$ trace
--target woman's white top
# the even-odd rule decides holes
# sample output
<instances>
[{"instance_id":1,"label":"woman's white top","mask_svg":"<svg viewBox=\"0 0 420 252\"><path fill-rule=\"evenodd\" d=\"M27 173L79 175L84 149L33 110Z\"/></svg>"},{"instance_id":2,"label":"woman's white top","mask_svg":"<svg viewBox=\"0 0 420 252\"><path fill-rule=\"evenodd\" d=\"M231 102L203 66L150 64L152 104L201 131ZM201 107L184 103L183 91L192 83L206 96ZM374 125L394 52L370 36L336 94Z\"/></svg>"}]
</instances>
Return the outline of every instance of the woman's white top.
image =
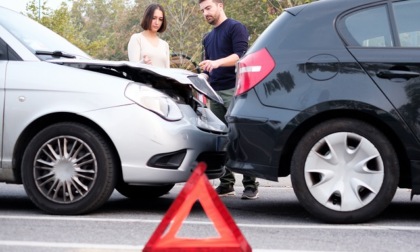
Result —
<instances>
[{"instance_id":1,"label":"woman's white top","mask_svg":"<svg viewBox=\"0 0 420 252\"><path fill-rule=\"evenodd\" d=\"M156 46L149 42L147 38L141 33L137 33L132 35L128 44L128 53L129 61L138 62L143 62L144 55L146 55L151 59L152 65L160 67L169 68L170 66L170 61L169 46L167 42L159 38L158 46Z\"/></svg>"}]
</instances>

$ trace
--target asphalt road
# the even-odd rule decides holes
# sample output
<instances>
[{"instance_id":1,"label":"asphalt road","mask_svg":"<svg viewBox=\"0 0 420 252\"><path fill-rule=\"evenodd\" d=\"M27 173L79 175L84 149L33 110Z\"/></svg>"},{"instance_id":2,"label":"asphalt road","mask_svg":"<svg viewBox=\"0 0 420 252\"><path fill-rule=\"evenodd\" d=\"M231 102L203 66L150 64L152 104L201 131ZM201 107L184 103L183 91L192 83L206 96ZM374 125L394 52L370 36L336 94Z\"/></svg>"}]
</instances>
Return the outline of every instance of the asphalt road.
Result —
<instances>
[{"instance_id":1,"label":"asphalt road","mask_svg":"<svg viewBox=\"0 0 420 252\"><path fill-rule=\"evenodd\" d=\"M420 247L420 196L415 197L410 202L410 190L400 189L389 208L377 218L367 223L355 225L330 225L320 222L308 214L299 204L291 188L283 183L271 185L262 183L259 200L241 200L239 196L242 189L240 185L236 187L237 196L221 198L245 238L254 251L418 251ZM32 205L21 186L0 184L0 251L28 251L32 252L45 251L75 251L79 252L114 251L141 251L152 235L183 187L182 183L178 185L167 195L152 201L135 201L127 199L116 192L104 206L94 213L81 216L54 216L45 214ZM203 239L218 236L213 223L206 215L200 203L196 203L180 229L178 237Z\"/></svg>"}]
</instances>

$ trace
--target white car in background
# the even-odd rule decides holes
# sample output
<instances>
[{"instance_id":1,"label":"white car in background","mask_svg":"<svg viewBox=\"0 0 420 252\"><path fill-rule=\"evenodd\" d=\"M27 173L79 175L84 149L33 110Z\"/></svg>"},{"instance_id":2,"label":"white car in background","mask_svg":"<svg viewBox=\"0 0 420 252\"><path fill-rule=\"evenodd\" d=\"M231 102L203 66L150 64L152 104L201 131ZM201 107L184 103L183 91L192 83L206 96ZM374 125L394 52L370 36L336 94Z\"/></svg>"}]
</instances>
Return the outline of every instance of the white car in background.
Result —
<instances>
[{"instance_id":1,"label":"white car in background","mask_svg":"<svg viewBox=\"0 0 420 252\"><path fill-rule=\"evenodd\" d=\"M220 177L224 171L226 134L228 129L205 105L195 98L200 93L216 101L222 101L203 78L192 72L180 69L164 69L136 63L95 60L63 38L22 14L0 7L0 159L0 182L22 184L33 203L41 209L52 214L81 214L90 212L98 208L106 202L115 188L122 194L131 198L158 197L169 192L175 183L186 181L199 160L206 162L208 167L206 173L210 179Z\"/></svg>"}]
</instances>

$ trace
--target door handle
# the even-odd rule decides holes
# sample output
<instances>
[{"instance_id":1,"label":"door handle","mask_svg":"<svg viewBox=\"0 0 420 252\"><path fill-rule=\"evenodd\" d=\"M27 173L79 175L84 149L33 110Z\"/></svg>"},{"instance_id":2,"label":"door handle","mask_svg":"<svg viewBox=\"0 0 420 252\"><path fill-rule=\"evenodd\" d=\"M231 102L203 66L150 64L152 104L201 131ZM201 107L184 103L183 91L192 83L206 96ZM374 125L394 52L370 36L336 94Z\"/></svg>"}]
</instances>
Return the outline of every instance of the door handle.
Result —
<instances>
[{"instance_id":1,"label":"door handle","mask_svg":"<svg viewBox=\"0 0 420 252\"><path fill-rule=\"evenodd\" d=\"M407 79L415 78L420 76L420 73L416 72L399 70L384 70L378 72L377 75L379 78L388 79L400 78L409 80Z\"/></svg>"}]
</instances>

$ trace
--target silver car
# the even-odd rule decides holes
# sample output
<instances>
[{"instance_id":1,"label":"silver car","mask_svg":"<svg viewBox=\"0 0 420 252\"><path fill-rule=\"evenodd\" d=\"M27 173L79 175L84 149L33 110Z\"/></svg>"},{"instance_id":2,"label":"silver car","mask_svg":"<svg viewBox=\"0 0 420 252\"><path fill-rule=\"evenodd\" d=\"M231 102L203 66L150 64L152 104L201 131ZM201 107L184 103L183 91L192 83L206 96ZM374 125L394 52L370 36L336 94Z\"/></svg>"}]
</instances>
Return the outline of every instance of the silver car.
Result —
<instances>
[{"instance_id":1,"label":"silver car","mask_svg":"<svg viewBox=\"0 0 420 252\"><path fill-rule=\"evenodd\" d=\"M52 214L82 214L95 210L107 201L114 189L130 198L158 197L169 192L175 183L185 182L199 161L207 162L207 175L210 179L219 177L223 172L227 128L205 105L195 98L200 93L215 101L222 101L204 79L192 72L180 69L164 69L136 63L95 60L60 36L25 16L0 6L0 153L0 182L22 184L33 203L41 209Z\"/></svg>"}]
</instances>

